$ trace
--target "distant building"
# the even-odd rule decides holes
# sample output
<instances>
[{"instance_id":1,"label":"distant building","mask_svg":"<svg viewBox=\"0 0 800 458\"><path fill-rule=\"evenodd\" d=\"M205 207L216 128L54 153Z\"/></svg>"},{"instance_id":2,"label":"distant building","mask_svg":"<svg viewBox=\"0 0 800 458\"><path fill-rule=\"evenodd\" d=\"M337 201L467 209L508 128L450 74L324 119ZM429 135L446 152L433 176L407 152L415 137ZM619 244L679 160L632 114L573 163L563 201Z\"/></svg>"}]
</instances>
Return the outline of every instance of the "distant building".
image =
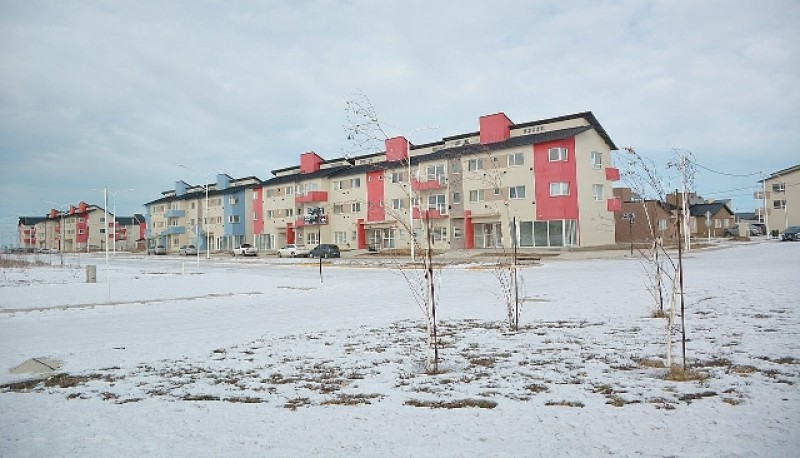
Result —
<instances>
[{"instance_id":1,"label":"distant building","mask_svg":"<svg viewBox=\"0 0 800 458\"><path fill-rule=\"evenodd\" d=\"M628 188L613 188L614 195L621 200L621 211L615 215L615 238L618 243L647 243L652 241L656 238L661 238L664 242L675 241L677 228L673 219L675 207L659 200L646 200L642 199Z\"/></svg>"},{"instance_id":2,"label":"distant building","mask_svg":"<svg viewBox=\"0 0 800 458\"><path fill-rule=\"evenodd\" d=\"M769 230L782 231L790 226L800 226L800 164L773 173L764 180L759 181L765 189L766 195L763 190L757 193L755 197L766 204L766 208L762 205L756 212L759 219L767 225Z\"/></svg>"}]
</instances>

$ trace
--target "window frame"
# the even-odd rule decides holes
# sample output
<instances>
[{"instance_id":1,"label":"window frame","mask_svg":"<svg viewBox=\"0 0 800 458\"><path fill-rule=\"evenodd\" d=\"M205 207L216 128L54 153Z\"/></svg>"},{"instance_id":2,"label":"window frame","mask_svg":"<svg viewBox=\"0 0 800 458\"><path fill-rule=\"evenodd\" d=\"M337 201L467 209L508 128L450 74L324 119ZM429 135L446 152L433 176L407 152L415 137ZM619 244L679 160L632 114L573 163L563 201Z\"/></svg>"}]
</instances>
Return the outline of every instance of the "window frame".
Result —
<instances>
[{"instance_id":1,"label":"window frame","mask_svg":"<svg viewBox=\"0 0 800 458\"><path fill-rule=\"evenodd\" d=\"M565 147L554 147L548 149L548 162L566 162L569 160L568 149ZM558 152L556 157L554 160L553 151ZM561 156L563 152L563 157Z\"/></svg>"},{"instance_id":2,"label":"window frame","mask_svg":"<svg viewBox=\"0 0 800 458\"><path fill-rule=\"evenodd\" d=\"M552 197L561 197L570 195L570 189L569 182L551 182L549 188L551 198ZM559 187L558 192L554 192L554 185Z\"/></svg>"}]
</instances>

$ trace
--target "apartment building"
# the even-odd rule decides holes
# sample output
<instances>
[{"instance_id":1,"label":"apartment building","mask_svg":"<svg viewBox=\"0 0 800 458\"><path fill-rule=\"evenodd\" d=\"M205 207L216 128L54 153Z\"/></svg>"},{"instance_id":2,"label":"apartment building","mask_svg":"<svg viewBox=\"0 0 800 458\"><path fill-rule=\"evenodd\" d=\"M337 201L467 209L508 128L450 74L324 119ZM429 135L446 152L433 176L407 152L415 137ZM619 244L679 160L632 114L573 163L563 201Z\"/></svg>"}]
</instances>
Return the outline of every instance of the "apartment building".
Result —
<instances>
[{"instance_id":1,"label":"apartment building","mask_svg":"<svg viewBox=\"0 0 800 458\"><path fill-rule=\"evenodd\" d=\"M515 125L503 112L479 118L479 131L450 137L425 145L413 145L404 137L387 138L384 152L352 158L325 160L313 151L301 154L299 165L272 171L274 177L253 188L253 242L259 249L275 249L287 243L334 243L350 249L379 249L408 248L430 232L435 249L510 248L516 240L520 247L543 248L614 244L614 213L621 209L621 201L612 195L612 183L619 179L619 171L611 165L611 152L617 148L592 113L586 112Z\"/></svg>"},{"instance_id":2,"label":"apartment building","mask_svg":"<svg viewBox=\"0 0 800 458\"><path fill-rule=\"evenodd\" d=\"M149 246L164 245L168 252L176 253L182 245L193 244L202 250L219 251L228 250L251 239L254 233L253 194L258 192L261 186L261 180L254 176L234 179L225 173L217 174L215 183L192 186L183 181L176 182L174 189L162 192L162 197L145 204L147 211L145 216L147 229L146 236Z\"/></svg>"},{"instance_id":3,"label":"apartment building","mask_svg":"<svg viewBox=\"0 0 800 458\"><path fill-rule=\"evenodd\" d=\"M755 197L766 204L757 209L756 213L760 221L765 223L770 231L776 230L781 232L790 226L800 226L800 164L773 173L764 180L759 181L763 188Z\"/></svg>"},{"instance_id":4,"label":"apartment building","mask_svg":"<svg viewBox=\"0 0 800 458\"><path fill-rule=\"evenodd\" d=\"M44 217L19 217L19 239L20 247L31 249L50 249L68 252L88 251L104 249L107 238L105 224L105 214L102 207L81 202L76 205L70 205L66 211L60 211L53 209Z\"/></svg>"}]
</instances>

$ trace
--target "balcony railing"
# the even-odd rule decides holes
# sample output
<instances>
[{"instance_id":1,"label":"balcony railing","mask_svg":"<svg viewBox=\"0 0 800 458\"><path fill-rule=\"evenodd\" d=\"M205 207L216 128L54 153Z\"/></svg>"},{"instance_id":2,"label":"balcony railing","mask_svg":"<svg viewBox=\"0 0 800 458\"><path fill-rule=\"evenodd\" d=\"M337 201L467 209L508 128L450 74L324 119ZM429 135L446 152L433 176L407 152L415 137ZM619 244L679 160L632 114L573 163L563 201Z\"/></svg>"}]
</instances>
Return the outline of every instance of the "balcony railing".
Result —
<instances>
[{"instance_id":1,"label":"balcony railing","mask_svg":"<svg viewBox=\"0 0 800 458\"><path fill-rule=\"evenodd\" d=\"M321 215L318 222L315 216L309 215L307 217L301 218L295 220L294 225L297 228L305 226L309 226L326 225L328 224L328 219L327 215Z\"/></svg>"},{"instance_id":2,"label":"balcony railing","mask_svg":"<svg viewBox=\"0 0 800 458\"><path fill-rule=\"evenodd\" d=\"M161 233L161 235L170 235L183 234L186 232L185 227L181 226L171 226L164 229Z\"/></svg>"},{"instance_id":3,"label":"balcony railing","mask_svg":"<svg viewBox=\"0 0 800 458\"><path fill-rule=\"evenodd\" d=\"M328 202L328 195L327 191L310 191L303 194L299 194L295 196L295 202L299 204L302 203Z\"/></svg>"},{"instance_id":4,"label":"balcony railing","mask_svg":"<svg viewBox=\"0 0 800 458\"><path fill-rule=\"evenodd\" d=\"M437 209L425 210L421 210L418 208L414 208L412 212L412 218L417 220L422 219L442 219L448 217L447 213Z\"/></svg>"},{"instance_id":5,"label":"balcony railing","mask_svg":"<svg viewBox=\"0 0 800 458\"><path fill-rule=\"evenodd\" d=\"M610 167L605 168L606 180L613 181L619 181L620 179L620 174L619 169Z\"/></svg>"},{"instance_id":6,"label":"balcony railing","mask_svg":"<svg viewBox=\"0 0 800 458\"><path fill-rule=\"evenodd\" d=\"M165 217L168 218L181 218L185 216L185 212L184 210L176 209L170 209L165 212Z\"/></svg>"},{"instance_id":7,"label":"balcony railing","mask_svg":"<svg viewBox=\"0 0 800 458\"><path fill-rule=\"evenodd\" d=\"M415 191L431 190L442 189L446 187L446 178L443 176L429 176L423 181L412 177L412 189Z\"/></svg>"}]
</instances>

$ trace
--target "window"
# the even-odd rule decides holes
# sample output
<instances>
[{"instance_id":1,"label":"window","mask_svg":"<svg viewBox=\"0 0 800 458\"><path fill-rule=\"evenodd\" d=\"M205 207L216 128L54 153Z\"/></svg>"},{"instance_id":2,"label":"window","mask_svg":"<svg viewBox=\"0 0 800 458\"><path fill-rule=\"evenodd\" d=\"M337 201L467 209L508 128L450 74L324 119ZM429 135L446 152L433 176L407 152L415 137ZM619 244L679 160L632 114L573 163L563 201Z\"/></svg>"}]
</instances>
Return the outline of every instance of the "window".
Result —
<instances>
[{"instance_id":1,"label":"window","mask_svg":"<svg viewBox=\"0 0 800 458\"><path fill-rule=\"evenodd\" d=\"M714 219L714 224L715 228L721 228L722 226L722 220L718 219Z\"/></svg>"},{"instance_id":2,"label":"window","mask_svg":"<svg viewBox=\"0 0 800 458\"><path fill-rule=\"evenodd\" d=\"M601 184L594 184L593 187L593 195L594 201L599 202L603 201L603 185Z\"/></svg>"},{"instance_id":3,"label":"window","mask_svg":"<svg viewBox=\"0 0 800 458\"><path fill-rule=\"evenodd\" d=\"M524 165L524 155L521 151L517 153L509 154L508 157L507 165L510 166L517 166Z\"/></svg>"},{"instance_id":4,"label":"window","mask_svg":"<svg viewBox=\"0 0 800 458\"><path fill-rule=\"evenodd\" d=\"M286 210L286 213L288 217L289 217L293 216L294 212L293 214L293 210L294 209L290 208Z\"/></svg>"},{"instance_id":5,"label":"window","mask_svg":"<svg viewBox=\"0 0 800 458\"><path fill-rule=\"evenodd\" d=\"M444 166L441 164L437 164L426 167L427 181L438 181L443 182L445 177L444 176Z\"/></svg>"},{"instance_id":6,"label":"window","mask_svg":"<svg viewBox=\"0 0 800 458\"><path fill-rule=\"evenodd\" d=\"M773 203L773 208L776 209L785 209L786 207L786 200L774 200Z\"/></svg>"},{"instance_id":7,"label":"window","mask_svg":"<svg viewBox=\"0 0 800 458\"><path fill-rule=\"evenodd\" d=\"M178 225L178 220L176 219L170 219L169 221L169 225L173 227L177 227Z\"/></svg>"},{"instance_id":8,"label":"window","mask_svg":"<svg viewBox=\"0 0 800 458\"><path fill-rule=\"evenodd\" d=\"M85 222L85 218L83 217L79 217L78 219L78 223L83 223Z\"/></svg>"},{"instance_id":9,"label":"window","mask_svg":"<svg viewBox=\"0 0 800 458\"><path fill-rule=\"evenodd\" d=\"M446 200L444 194L437 194L428 196L428 210L435 210L439 212L439 214L443 215L447 213Z\"/></svg>"},{"instance_id":10,"label":"window","mask_svg":"<svg viewBox=\"0 0 800 458\"><path fill-rule=\"evenodd\" d=\"M786 192L785 191L785 183L774 183L773 185L772 183L772 188L773 192L782 193Z\"/></svg>"},{"instance_id":11,"label":"window","mask_svg":"<svg viewBox=\"0 0 800 458\"><path fill-rule=\"evenodd\" d=\"M556 148L550 148L548 151L548 157L550 162L567 161L567 149L562 147Z\"/></svg>"},{"instance_id":12,"label":"window","mask_svg":"<svg viewBox=\"0 0 800 458\"><path fill-rule=\"evenodd\" d=\"M361 182L360 178L355 178L351 179L351 187L354 188L358 188L361 186Z\"/></svg>"},{"instance_id":13,"label":"window","mask_svg":"<svg viewBox=\"0 0 800 458\"><path fill-rule=\"evenodd\" d=\"M452 197L452 203L455 204L460 204L461 202L461 193L459 192L453 192Z\"/></svg>"},{"instance_id":14,"label":"window","mask_svg":"<svg viewBox=\"0 0 800 458\"><path fill-rule=\"evenodd\" d=\"M336 244L340 244L342 245L347 244L347 235L346 231L337 231L335 232L334 233L334 243Z\"/></svg>"},{"instance_id":15,"label":"window","mask_svg":"<svg viewBox=\"0 0 800 458\"><path fill-rule=\"evenodd\" d=\"M403 173L401 172L392 172L391 177L391 182L394 183L401 183L403 180Z\"/></svg>"},{"instance_id":16,"label":"window","mask_svg":"<svg viewBox=\"0 0 800 458\"><path fill-rule=\"evenodd\" d=\"M258 214L257 212L253 212L253 220L257 220L259 219Z\"/></svg>"},{"instance_id":17,"label":"window","mask_svg":"<svg viewBox=\"0 0 800 458\"><path fill-rule=\"evenodd\" d=\"M659 219L658 224L658 229L661 231L665 231L667 228L667 220L665 219Z\"/></svg>"},{"instance_id":18,"label":"window","mask_svg":"<svg viewBox=\"0 0 800 458\"><path fill-rule=\"evenodd\" d=\"M569 195L569 182L552 182L550 185L550 196L565 196Z\"/></svg>"},{"instance_id":19,"label":"window","mask_svg":"<svg viewBox=\"0 0 800 458\"><path fill-rule=\"evenodd\" d=\"M222 224L223 220L223 218L221 217L216 217L215 219L215 223L218 224Z\"/></svg>"},{"instance_id":20,"label":"window","mask_svg":"<svg viewBox=\"0 0 800 458\"><path fill-rule=\"evenodd\" d=\"M195 209L195 204L197 203L193 202L192 202L190 206L190 209Z\"/></svg>"},{"instance_id":21,"label":"window","mask_svg":"<svg viewBox=\"0 0 800 458\"><path fill-rule=\"evenodd\" d=\"M228 221L229 223L233 223L235 224L240 222L240 216L238 215L231 215L228 217Z\"/></svg>"},{"instance_id":22,"label":"window","mask_svg":"<svg viewBox=\"0 0 800 458\"><path fill-rule=\"evenodd\" d=\"M392 209L396 210L403 209L403 200L405 199L392 199Z\"/></svg>"},{"instance_id":23,"label":"window","mask_svg":"<svg viewBox=\"0 0 800 458\"><path fill-rule=\"evenodd\" d=\"M482 190L471 190L469 193L469 201L472 202L479 202L484 200L484 190L480 189Z\"/></svg>"},{"instance_id":24,"label":"window","mask_svg":"<svg viewBox=\"0 0 800 458\"><path fill-rule=\"evenodd\" d=\"M447 232L447 228L445 227L434 227L432 233L434 243L439 242L446 241Z\"/></svg>"},{"instance_id":25,"label":"window","mask_svg":"<svg viewBox=\"0 0 800 458\"><path fill-rule=\"evenodd\" d=\"M275 214L274 210L268 210L267 213L267 218L269 219L273 219L275 218Z\"/></svg>"},{"instance_id":26,"label":"window","mask_svg":"<svg viewBox=\"0 0 800 458\"><path fill-rule=\"evenodd\" d=\"M493 193L496 196L500 195L500 188L494 188Z\"/></svg>"},{"instance_id":27,"label":"window","mask_svg":"<svg viewBox=\"0 0 800 458\"><path fill-rule=\"evenodd\" d=\"M351 204L351 211L354 212L360 212L361 210L361 204L360 202L356 202Z\"/></svg>"},{"instance_id":28,"label":"window","mask_svg":"<svg viewBox=\"0 0 800 458\"><path fill-rule=\"evenodd\" d=\"M340 214L344 213L344 206L340 204L334 204L333 209L333 213L336 214Z\"/></svg>"},{"instance_id":29,"label":"window","mask_svg":"<svg viewBox=\"0 0 800 458\"><path fill-rule=\"evenodd\" d=\"M730 221L729 219L725 219L724 221L723 219L723 227L727 228L730 227Z\"/></svg>"},{"instance_id":30,"label":"window","mask_svg":"<svg viewBox=\"0 0 800 458\"><path fill-rule=\"evenodd\" d=\"M334 190L342 190L342 181L340 180L334 182Z\"/></svg>"},{"instance_id":31,"label":"window","mask_svg":"<svg viewBox=\"0 0 800 458\"><path fill-rule=\"evenodd\" d=\"M239 198L236 196L230 196L229 199L229 204L234 205L238 204L239 202Z\"/></svg>"},{"instance_id":32,"label":"window","mask_svg":"<svg viewBox=\"0 0 800 458\"><path fill-rule=\"evenodd\" d=\"M591 160L592 168L596 169L600 169L602 166L602 152L592 151L591 154Z\"/></svg>"},{"instance_id":33,"label":"window","mask_svg":"<svg viewBox=\"0 0 800 458\"><path fill-rule=\"evenodd\" d=\"M85 234L85 230L83 229L79 229L78 232L79 235L81 235ZM104 233L104 229L101 229L100 232L103 233Z\"/></svg>"},{"instance_id":34,"label":"window","mask_svg":"<svg viewBox=\"0 0 800 458\"><path fill-rule=\"evenodd\" d=\"M525 197L525 186L517 186L513 187L509 187L509 198L512 199L524 199Z\"/></svg>"},{"instance_id":35,"label":"window","mask_svg":"<svg viewBox=\"0 0 800 458\"><path fill-rule=\"evenodd\" d=\"M482 159L469 159L467 162L467 169L470 171L474 171L483 169L482 164Z\"/></svg>"},{"instance_id":36,"label":"window","mask_svg":"<svg viewBox=\"0 0 800 458\"><path fill-rule=\"evenodd\" d=\"M288 195L292 195L292 186L287 186L285 189L285 194Z\"/></svg>"},{"instance_id":37,"label":"window","mask_svg":"<svg viewBox=\"0 0 800 458\"><path fill-rule=\"evenodd\" d=\"M453 238L456 239L460 239L462 236L462 230L460 226L454 226L453 229Z\"/></svg>"},{"instance_id":38,"label":"window","mask_svg":"<svg viewBox=\"0 0 800 458\"><path fill-rule=\"evenodd\" d=\"M275 189L268 189L267 192L267 197L270 198L274 197L275 195ZM289 189L291 189L290 187Z\"/></svg>"}]
</instances>

